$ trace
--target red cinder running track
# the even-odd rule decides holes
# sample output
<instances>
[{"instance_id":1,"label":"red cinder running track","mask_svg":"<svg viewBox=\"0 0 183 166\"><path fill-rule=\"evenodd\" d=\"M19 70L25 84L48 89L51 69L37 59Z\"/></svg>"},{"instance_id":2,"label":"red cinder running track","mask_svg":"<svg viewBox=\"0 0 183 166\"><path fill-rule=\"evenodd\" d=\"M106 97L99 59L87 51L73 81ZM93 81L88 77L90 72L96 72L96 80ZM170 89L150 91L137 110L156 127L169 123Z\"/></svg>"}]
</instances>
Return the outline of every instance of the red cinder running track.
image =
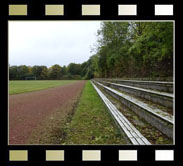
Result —
<instances>
[{"instance_id":1,"label":"red cinder running track","mask_svg":"<svg viewBox=\"0 0 183 166\"><path fill-rule=\"evenodd\" d=\"M66 85L61 86L44 90L27 93L14 95L10 95L9 98L9 144L26 144L26 140L29 139L30 136L32 132L42 120L46 117L52 114L55 110L59 109L62 105L76 98L81 92L85 84L85 81L77 81L77 82ZM61 109L62 112L65 109Z\"/></svg>"}]
</instances>

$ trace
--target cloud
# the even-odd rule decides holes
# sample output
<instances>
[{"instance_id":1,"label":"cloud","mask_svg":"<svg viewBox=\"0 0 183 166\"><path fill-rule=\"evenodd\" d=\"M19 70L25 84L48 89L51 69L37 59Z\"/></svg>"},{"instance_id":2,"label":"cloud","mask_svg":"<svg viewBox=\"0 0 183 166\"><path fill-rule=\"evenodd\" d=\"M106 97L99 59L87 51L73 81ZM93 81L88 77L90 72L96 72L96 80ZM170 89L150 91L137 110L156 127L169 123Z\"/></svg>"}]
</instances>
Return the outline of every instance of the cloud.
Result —
<instances>
[{"instance_id":1,"label":"cloud","mask_svg":"<svg viewBox=\"0 0 183 166\"><path fill-rule=\"evenodd\" d=\"M32 66L35 65L45 65L49 67L54 64L58 64L62 66L67 65L72 62L77 63L81 63L88 60L88 58L92 55L90 52L91 46L95 44L97 40L96 34L98 29L100 28L100 21L9 21L9 61L10 65L21 65L23 64Z\"/></svg>"}]
</instances>

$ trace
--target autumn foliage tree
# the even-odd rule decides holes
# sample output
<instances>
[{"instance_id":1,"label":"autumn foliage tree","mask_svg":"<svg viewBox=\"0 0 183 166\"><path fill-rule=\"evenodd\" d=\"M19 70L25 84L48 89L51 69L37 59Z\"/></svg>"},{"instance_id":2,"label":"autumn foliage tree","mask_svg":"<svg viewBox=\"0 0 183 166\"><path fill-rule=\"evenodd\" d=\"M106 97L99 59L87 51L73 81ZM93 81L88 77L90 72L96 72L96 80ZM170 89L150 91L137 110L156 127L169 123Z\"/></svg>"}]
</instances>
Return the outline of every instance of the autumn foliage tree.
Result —
<instances>
[{"instance_id":1,"label":"autumn foliage tree","mask_svg":"<svg viewBox=\"0 0 183 166\"><path fill-rule=\"evenodd\" d=\"M105 78L114 77L122 78L127 77L173 77L173 22L110 22L102 22L99 30L97 36L98 40L94 55L89 58L88 61L81 63L82 64L71 63L67 66L62 67L57 64L52 66L49 69L45 66L27 66L23 65L19 66L10 66L9 71L9 76L10 80L23 80L27 76L33 75L38 79L42 80L49 79L57 80L62 79L90 79L96 77L107 77Z\"/></svg>"}]
</instances>

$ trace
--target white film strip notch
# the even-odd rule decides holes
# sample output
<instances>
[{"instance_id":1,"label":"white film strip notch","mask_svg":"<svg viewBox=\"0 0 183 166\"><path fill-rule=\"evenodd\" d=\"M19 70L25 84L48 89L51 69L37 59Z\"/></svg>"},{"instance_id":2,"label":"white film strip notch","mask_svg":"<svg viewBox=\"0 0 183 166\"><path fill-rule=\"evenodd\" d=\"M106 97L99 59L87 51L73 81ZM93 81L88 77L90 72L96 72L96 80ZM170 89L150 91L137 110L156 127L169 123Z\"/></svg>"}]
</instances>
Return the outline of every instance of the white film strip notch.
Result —
<instances>
[{"instance_id":1,"label":"white film strip notch","mask_svg":"<svg viewBox=\"0 0 183 166\"><path fill-rule=\"evenodd\" d=\"M138 161L138 151L136 150L118 150L118 161ZM102 150L82 150L82 161L99 161L103 160L101 158ZM9 150L9 161L28 161L28 150ZM174 161L174 150L155 150L155 161ZM65 157L64 156L65 151L63 150L46 150L45 160L48 161L61 161L63 162Z\"/></svg>"},{"instance_id":2,"label":"white film strip notch","mask_svg":"<svg viewBox=\"0 0 183 166\"><path fill-rule=\"evenodd\" d=\"M156 4L155 6L154 13L155 11L155 16L173 16L174 12L174 7L171 3L170 5L166 4Z\"/></svg>"},{"instance_id":3,"label":"white film strip notch","mask_svg":"<svg viewBox=\"0 0 183 166\"><path fill-rule=\"evenodd\" d=\"M157 16L173 16L174 14L174 5L172 4L155 4L154 7L154 15ZM9 4L9 16L27 16L28 14L27 9L28 11L28 5L26 4ZM124 4L119 4L118 7L118 16L137 16L137 5L135 4L128 4L130 5ZM82 5L81 8L81 15L84 16L100 16L100 4L96 5L89 4L91 5ZM60 4L51 5L51 4L49 5L45 5L45 14L46 16L50 15L59 16L63 16L64 14L64 5L62 4L58 5Z\"/></svg>"}]
</instances>

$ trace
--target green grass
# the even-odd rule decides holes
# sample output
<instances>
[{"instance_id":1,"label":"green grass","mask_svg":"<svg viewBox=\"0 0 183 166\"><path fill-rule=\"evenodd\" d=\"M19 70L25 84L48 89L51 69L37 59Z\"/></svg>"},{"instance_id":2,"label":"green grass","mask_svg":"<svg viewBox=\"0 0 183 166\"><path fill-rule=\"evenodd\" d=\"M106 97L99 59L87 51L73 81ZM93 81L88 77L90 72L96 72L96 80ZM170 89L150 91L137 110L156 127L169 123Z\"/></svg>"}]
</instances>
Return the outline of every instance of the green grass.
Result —
<instances>
[{"instance_id":1,"label":"green grass","mask_svg":"<svg viewBox=\"0 0 183 166\"><path fill-rule=\"evenodd\" d=\"M125 141L122 135L108 111L104 104L91 84L89 80L86 84L79 102L72 120L71 119L71 123L68 124L66 131L66 135L65 142L62 143L64 144L125 144Z\"/></svg>"},{"instance_id":2,"label":"green grass","mask_svg":"<svg viewBox=\"0 0 183 166\"><path fill-rule=\"evenodd\" d=\"M54 87L63 85L71 83L76 82L75 80L53 80L39 81L35 80L37 81L9 81L9 93L10 95L15 94L30 92L35 91L41 90Z\"/></svg>"}]
</instances>

